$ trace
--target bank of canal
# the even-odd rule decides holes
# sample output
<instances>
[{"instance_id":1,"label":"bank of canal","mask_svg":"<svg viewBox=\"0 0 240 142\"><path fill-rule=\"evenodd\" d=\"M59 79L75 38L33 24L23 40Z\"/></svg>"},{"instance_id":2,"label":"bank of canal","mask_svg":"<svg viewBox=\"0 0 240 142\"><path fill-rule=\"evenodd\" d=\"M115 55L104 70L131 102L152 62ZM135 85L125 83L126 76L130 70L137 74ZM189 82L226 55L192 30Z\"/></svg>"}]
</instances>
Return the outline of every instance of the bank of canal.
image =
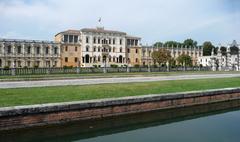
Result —
<instances>
[{"instance_id":1,"label":"bank of canal","mask_svg":"<svg viewBox=\"0 0 240 142\"><path fill-rule=\"evenodd\" d=\"M225 102L194 106L185 108L172 109L133 114L94 120L82 121L60 125L54 125L24 129L6 131L0 132L0 141L9 142L66 142L72 141L79 142L121 142L126 141L137 142L166 141L177 142L181 141L202 142L202 141L209 142L238 142L240 138L239 132L240 128L239 122L240 118L240 100L234 100Z\"/></svg>"}]
</instances>

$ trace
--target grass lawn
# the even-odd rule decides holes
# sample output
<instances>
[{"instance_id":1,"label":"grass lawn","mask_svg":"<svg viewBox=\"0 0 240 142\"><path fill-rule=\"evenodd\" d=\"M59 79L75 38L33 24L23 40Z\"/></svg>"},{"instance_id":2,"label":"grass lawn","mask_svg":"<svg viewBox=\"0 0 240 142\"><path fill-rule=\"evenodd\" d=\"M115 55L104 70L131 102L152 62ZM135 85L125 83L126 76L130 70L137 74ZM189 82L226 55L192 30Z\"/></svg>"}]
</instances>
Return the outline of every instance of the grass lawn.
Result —
<instances>
[{"instance_id":1,"label":"grass lawn","mask_svg":"<svg viewBox=\"0 0 240 142\"><path fill-rule=\"evenodd\" d=\"M13 89L0 89L0 107L13 106L24 105L37 104L58 102L62 102L75 101L96 99L107 98L114 98L118 97L131 96L153 94L167 93L178 92L213 89L232 87L240 87L240 78L221 78L219 79L211 79L189 80L167 81L156 82L140 83L109 84L94 85L80 86L75 86L53 87L25 88Z\"/></svg>"},{"instance_id":2,"label":"grass lawn","mask_svg":"<svg viewBox=\"0 0 240 142\"><path fill-rule=\"evenodd\" d=\"M95 73L77 74L59 74L41 75L27 75L9 76L0 76L0 81L4 81L19 80L39 80L57 79L76 78L97 78L116 77L125 77L144 76L165 76L176 75L195 74L221 74L238 73L240 72L233 71L229 72L221 71L216 72L210 71L187 71L183 72L141 72L123 73L105 73L107 74L101 73Z\"/></svg>"}]
</instances>

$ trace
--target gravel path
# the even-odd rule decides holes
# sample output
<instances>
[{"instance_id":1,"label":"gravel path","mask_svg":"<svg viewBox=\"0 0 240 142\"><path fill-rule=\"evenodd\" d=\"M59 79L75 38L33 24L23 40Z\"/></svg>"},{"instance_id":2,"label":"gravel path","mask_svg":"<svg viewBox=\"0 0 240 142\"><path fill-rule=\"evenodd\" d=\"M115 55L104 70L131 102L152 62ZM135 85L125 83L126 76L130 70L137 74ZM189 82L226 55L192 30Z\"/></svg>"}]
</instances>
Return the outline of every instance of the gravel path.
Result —
<instances>
[{"instance_id":1,"label":"gravel path","mask_svg":"<svg viewBox=\"0 0 240 142\"><path fill-rule=\"evenodd\" d=\"M26 81L6 82L0 82L0 88L19 88L36 87L55 86L77 85L85 85L96 84L115 83L123 83L142 82L150 82L157 81L176 80L196 79L203 79L210 78L208 79L215 78L225 78L236 77L240 77L240 74L208 74L202 75L181 75L167 76L163 76L143 77L132 77L112 78L105 78L85 79L75 79L57 80L53 80L33 81Z\"/></svg>"}]
</instances>

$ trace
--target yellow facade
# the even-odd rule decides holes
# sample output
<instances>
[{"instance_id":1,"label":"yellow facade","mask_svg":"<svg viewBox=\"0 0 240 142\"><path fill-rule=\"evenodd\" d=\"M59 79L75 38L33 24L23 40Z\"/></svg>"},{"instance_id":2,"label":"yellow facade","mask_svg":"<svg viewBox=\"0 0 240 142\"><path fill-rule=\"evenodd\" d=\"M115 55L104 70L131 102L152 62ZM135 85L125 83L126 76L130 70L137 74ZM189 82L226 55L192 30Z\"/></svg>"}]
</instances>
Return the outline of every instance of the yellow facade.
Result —
<instances>
[{"instance_id":1,"label":"yellow facade","mask_svg":"<svg viewBox=\"0 0 240 142\"><path fill-rule=\"evenodd\" d=\"M127 47L127 52L128 62L130 66L142 65L141 56L142 56L142 52L141 47L129 47L128 49Z\"/></svg>"}]
</instances>

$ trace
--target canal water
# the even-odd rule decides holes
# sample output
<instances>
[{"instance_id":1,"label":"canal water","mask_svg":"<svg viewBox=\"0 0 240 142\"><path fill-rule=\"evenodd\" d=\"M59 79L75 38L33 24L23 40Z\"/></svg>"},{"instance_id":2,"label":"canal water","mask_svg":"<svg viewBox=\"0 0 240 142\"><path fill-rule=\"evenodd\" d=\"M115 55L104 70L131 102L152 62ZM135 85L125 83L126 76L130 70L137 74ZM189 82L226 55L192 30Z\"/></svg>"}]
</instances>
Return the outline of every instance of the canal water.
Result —
<instances>
[{"instance_id":1,"label":"canal water","mask_svg":"<svg viewBox=\"0 0 240 142\"><path fill-rule=\"evenodd\" d=\"M82 121L60 125L55 125L44 127L40 127L10 131L0 131L0 141L3 142L162 142L160 141L167 142L240 142L240 100L236 101L233 101L221 103L217 103L209 105L205 105L185 108L156 111L138 114L121 116L87 121Z\"/></svg>"}]
</instances>

